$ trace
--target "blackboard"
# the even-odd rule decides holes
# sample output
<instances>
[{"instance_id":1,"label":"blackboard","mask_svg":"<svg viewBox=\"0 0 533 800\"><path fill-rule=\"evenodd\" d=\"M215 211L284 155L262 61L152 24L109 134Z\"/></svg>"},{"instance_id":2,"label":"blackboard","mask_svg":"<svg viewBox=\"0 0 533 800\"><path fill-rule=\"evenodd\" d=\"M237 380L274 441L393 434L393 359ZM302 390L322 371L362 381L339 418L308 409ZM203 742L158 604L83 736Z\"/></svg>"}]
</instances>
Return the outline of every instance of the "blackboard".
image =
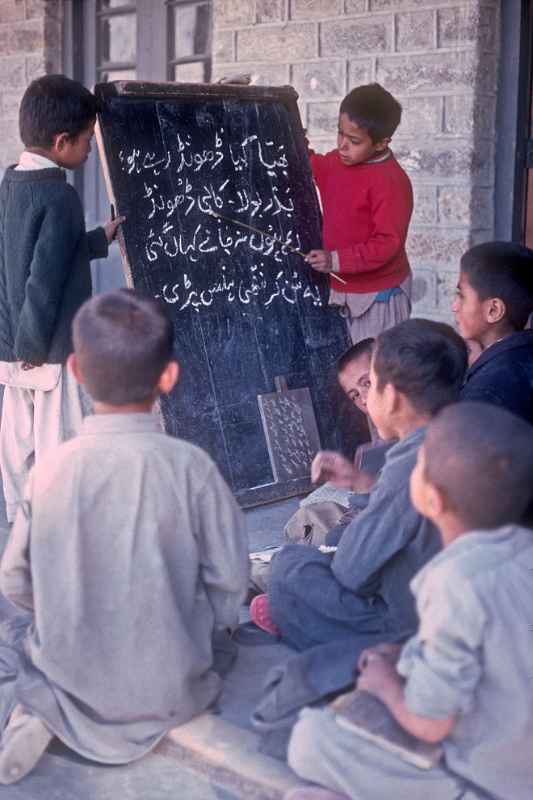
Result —
<instances>
[{"instance_id":1,"label":"blackboard","mask_svg":"<svg viewBox=\"0 0 533 800\"><path fill-rule=\"evenodd\" d=\"M101 104L98 138L110 194L118 214L126 216L121 243L128 284L163 300L174 321L176 354L182 368L182 379L170 397L161 399L166 432L197 443L211 454L242 505L251 505L306 490L309 477L275 481L258 406L258 396L274 391L274 376L284 376L289 389L310 388L322 447L340 446L336 407L335 360L348 344L345 323L329 305L327 280L307 267L300 253L321 245L321 219L293 89L220 85L153 84L137 82L117 82L97 85L95 92Z\"/></svg>"}]
</instances>

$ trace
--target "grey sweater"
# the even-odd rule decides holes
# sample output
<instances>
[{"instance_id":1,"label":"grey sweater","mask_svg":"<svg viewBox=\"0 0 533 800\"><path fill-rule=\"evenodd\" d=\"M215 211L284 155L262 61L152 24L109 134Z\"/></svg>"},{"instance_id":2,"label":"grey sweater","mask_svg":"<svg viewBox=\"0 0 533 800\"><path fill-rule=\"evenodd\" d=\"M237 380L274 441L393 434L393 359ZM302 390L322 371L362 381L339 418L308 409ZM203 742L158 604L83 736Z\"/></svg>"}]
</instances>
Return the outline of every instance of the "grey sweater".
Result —
<instances>
[{"instance_id":1,"label":"grey sweater","mask_svg":"<svg viewBox=\"0 0 533 800\"><path fill-rule=\"evenodd\" d=\"M368 505L345 529L332 562L332 571L337 580L347 589L361 596L371 597L377 594L386 602L389 616L395 620L397 630L415 628L417 621L413 600L408 588L411 579L441 548L440 536L434 525L415 510L410 499L409 479L416 463L418 449L424 440L425 428L419 428L394 445L387 453L385 465L371 494Z\"/></svg>"},{"instance_id":2,"label":"grey sweater","mask_svg":"<svg viewBox=\"0 0 533 800\"><path fill-rule=\"evenodd\" d=\"M37 365L44 363L63 363L71 350L71 323L78 308L91 294L90 259L106 257L109 247L102 227L87 233L80 199L74 188L67 183L64 171L60 169L17 171L11 166L6 172L0 188L0 361L24 360Z\"/></svg>"}]
</instances>

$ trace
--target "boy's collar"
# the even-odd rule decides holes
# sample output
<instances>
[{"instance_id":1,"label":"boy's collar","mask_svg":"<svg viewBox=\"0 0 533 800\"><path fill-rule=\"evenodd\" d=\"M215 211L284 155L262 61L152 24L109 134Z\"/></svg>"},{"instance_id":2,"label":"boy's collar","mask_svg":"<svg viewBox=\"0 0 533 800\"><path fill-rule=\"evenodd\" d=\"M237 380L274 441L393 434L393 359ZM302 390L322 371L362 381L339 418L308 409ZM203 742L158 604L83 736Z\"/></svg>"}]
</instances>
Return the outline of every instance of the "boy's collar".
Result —
<instances>
[{"instance_id":1,"label":"boy's collar","mask_svg":"<svg viewBox=\"0 0 533 800\"><path fill-rule=\"evenodd\" d=\"M383 153L368 160L362 163L369 165L381 163L391 158L392 153L389 147Z\"/></svg>"},{"instance_id":2,"label":"boy's collar","mask_svg":"<svg viewBox=\"0 0 533 800\"><path fill-rule=\"evenodd\" d=\"M21 155L18 164L15 168L18 171L29 171L52 168L57 169L59 168L55 162L43 155L25 150Z\"/></svg>"},{"instance_id":3,"label":"boy's collar","mask_svg":"<svg viewBox=\"0 0 533 800\"><path fill-rule=\"evenodd\" d=\"M467 371L467 377L471 376L486 363L494 357L504 352L526 346L533 346L533 330L527 329L528 330L519 331L503 338L490 345L482 351L480 355Z\"/></svg>"},{"instance_id":4,"label":"boy's collar","mask_svg":"<svg viewBox=\"0 0 533 800\"><path fill-rule=\"evenodd\" d=\"M122 414L94 414L84 418L81 431L82 435L99 434L122 433L128 434L133 433L155 432L162 433L161 423L159 417L153 413L126 413Z\"/></svg>"}]
</instances>

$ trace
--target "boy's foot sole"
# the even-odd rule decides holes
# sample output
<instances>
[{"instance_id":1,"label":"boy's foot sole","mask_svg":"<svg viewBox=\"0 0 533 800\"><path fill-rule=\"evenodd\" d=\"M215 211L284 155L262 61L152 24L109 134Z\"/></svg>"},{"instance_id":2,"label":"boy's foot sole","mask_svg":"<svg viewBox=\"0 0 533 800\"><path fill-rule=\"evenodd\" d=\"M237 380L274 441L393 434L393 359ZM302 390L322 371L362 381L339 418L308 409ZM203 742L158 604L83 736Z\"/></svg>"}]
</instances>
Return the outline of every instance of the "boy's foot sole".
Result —
<instances>
[{"instance_id":1,"label":"boy's foot sole","mask_svg":"<svg viewBox=\"0 0 533 800\"><path fill-rule=\"evenodd\" d=\"M0 748L0 784L8 785L19 780L31 771L38 762L46 750L53 736L41 720L24 712L18 713L8 724L3 732Z\"/></svg>"}]
</instances>

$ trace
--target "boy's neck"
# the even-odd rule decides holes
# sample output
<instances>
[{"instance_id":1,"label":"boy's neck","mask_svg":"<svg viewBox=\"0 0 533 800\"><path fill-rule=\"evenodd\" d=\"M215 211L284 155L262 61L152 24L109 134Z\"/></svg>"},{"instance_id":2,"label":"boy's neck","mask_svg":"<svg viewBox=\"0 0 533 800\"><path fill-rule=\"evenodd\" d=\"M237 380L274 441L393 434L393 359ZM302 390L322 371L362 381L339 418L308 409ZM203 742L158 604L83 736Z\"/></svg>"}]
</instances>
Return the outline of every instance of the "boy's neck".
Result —
<instances>
[{"instance_id":1,"label":"boy's neck","mask_svg":"<svg viewBox=\"0 0 533 800\"><path fill-rule=\"evenodd\" d=\"M403 439L420 428L429 424L431 417L429 414L422 414L418 413L413 410L406 410L394 420L391 426L394 430L394 438Z\"/></svg>"},{"instance_id":2,"label":"boy's neck","mask_svg":"<svg viewBox=\"0 0 533 800\"><path fill-rule=\"evenodd\" d=\"M122 405L113 405L101 402L94 402L93 407L94 413L95 415L108 414L134 414L143 413L147 414L151 413L154 402L154 398L141 403L133 403Z\"/></svg>"},{"instance_id":3,"label":"boy's neck","mask_svg":"<svg viewBox=\"0 0 533 800\"><path fill-rule=\"evenodd\" d=\"M470 531L471 527L453 513L447 512L437 519L432 520L439 530L444 548L455 542L454 541Z\"/></svg>"},{"instance_id":4,"label":"boy's neck","mask_svg":"<svg viewBox=\"0 0 533 800\"><path fill-rule=\"evenodd\" d=\"M41 156L51 161L56 164L58 163L52 151L48 149L39 147L35 147L31 146L32 147L26 147L25 151L33 154Z\"/></svg>"},{"instance_id":5,"label":"boy's neck","mask_svg":"<svg viewBox=\"0 0 533 800\"><path fill-rule=\"evenodd\" d=\"M392 154L390 148L387 148L386 150L374 153L371 157L364 162L364 163L369 165L373 164L380 163L388 159Z\"/></svg>"},{"instance_id":6,"label":"boy's neck","mask_svg":"<svg viewBox=\"0 0 533 800\"><path fill-rule=\"evenodd\" d=\"M478 340L484 350L494 344L518 332L513 327L503 321L500 325L494 325L489 328L482 334L480 336Z\"/></svg>"}]
</instances>

